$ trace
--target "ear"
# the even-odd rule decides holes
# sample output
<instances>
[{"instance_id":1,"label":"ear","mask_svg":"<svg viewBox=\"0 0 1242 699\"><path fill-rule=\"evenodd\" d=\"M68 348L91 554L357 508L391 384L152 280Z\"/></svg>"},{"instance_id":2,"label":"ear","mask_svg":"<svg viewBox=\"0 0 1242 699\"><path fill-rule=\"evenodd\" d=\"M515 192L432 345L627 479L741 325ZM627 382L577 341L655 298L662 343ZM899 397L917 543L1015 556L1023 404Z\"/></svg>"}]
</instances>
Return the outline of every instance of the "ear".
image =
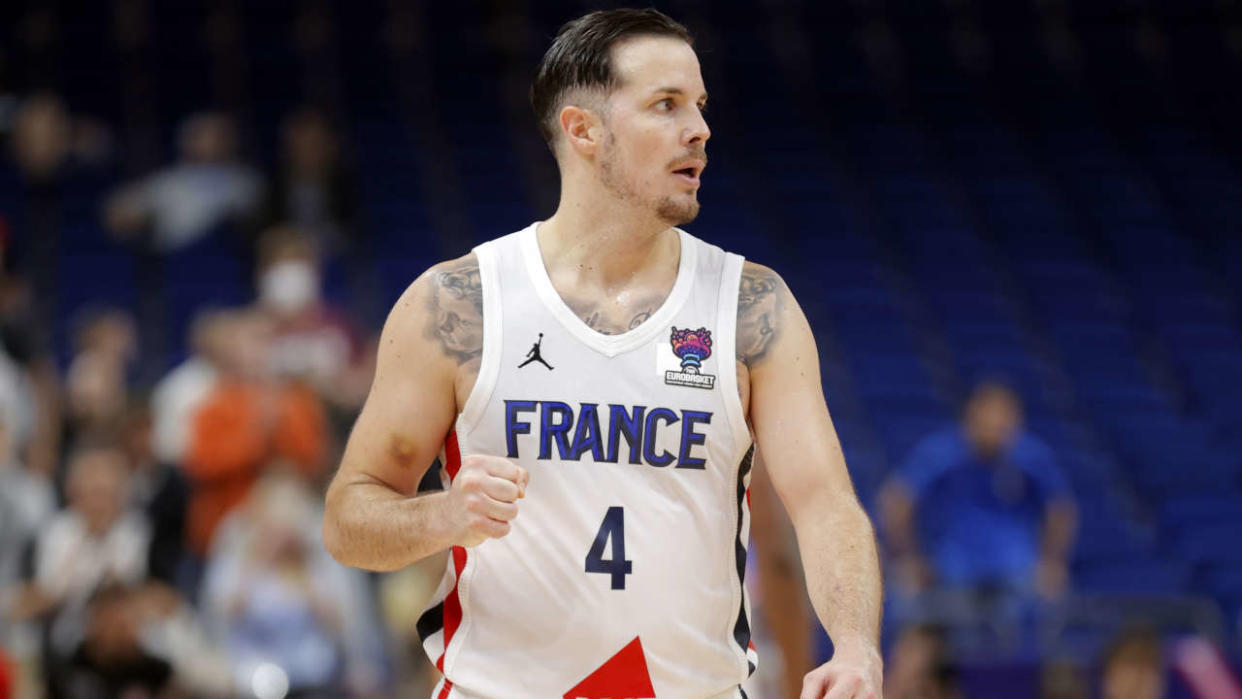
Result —
<instances>
[{"instance_id":1,"label":"ear","mask_svg":"<svg viewBox=\"0 0 1242 699\"><path fill-rule=\"evenodd\" d=\"M561 129L570 148L583 155L593 155L598 147L602 134L602 122L598 115L595 111L575 105L567 105L560 110L558 121Z\"/></svg>"}]
</instances>

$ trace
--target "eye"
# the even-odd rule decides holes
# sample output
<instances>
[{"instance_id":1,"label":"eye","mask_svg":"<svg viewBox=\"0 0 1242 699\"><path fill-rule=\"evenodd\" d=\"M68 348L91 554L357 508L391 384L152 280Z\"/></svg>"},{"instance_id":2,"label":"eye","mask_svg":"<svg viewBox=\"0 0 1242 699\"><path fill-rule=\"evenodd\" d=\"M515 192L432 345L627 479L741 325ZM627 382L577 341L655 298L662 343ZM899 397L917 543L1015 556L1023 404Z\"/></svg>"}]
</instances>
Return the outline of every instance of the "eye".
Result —
<instances>
[{"instance_id":1,"label":"eye","mask_svg":"<svg viewBox=\"0 0 1242 699\"><path fill-rule=\"evenodd\" d=\"M674 101L672 97L667 97L660 100L656 103L657 108L661 111L671 111L674 106Z\"/></svg>"},{"instance_id":2,"label":"eye","mask_svg":"<svg viewBox=\"0 0 1242 699\"><path fill-rule=\"evenodd\" d=\"M698 104L698 108L701 114L705 114L708 110L708 106L706 102Z\"/></svg>"}]
</instances>

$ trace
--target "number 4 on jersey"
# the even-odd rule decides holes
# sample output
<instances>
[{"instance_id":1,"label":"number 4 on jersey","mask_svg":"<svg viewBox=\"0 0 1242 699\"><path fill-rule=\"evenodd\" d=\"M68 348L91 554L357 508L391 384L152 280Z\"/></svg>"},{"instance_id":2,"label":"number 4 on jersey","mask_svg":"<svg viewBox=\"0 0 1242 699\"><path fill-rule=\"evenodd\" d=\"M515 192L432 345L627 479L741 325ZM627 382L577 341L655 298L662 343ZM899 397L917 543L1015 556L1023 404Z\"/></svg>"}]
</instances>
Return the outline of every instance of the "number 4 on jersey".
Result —
<instances>
[{"instance_id":1,"label":"number 4 on jersey","mask_svg":"<svg viewBox=\"0 0 1242 699\"><path fill-rule=\"evenodd\" d=\"M589 573L602 573L611 575L611 590L625 590L625 576L632 573L632 561L625 559L624 516L624 508L619 506L611 506L607 511L594 542L585 559L585 570ZM612 559L603 559L605 548L610 539Z\"/></svg>"}]
</instances>

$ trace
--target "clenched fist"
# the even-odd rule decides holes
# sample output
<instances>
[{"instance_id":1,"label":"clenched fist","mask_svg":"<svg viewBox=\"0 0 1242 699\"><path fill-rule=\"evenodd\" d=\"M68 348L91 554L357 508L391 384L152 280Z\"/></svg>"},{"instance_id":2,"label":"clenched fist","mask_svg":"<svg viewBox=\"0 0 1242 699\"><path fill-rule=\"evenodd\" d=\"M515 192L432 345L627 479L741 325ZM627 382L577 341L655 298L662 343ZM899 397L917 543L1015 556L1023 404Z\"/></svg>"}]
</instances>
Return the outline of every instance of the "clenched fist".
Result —
<instances>
[{"instance_id":1,"label":"clenched fist","mask_svg":"<svg viewBox=\"0 0 1242 699\"><path fill-rule=\"evenodd\" d=\"M835 648L832 660L805 675L800 699L879 699L882 695L883 662L873 643L852 644L843 642Z\"/></svg>"},{"instance_id":2,"label":"clenched fist","mask_svg":"<svg viewBox=\"0 0 1242 699\"><path fill-rule=\"evenodd\" d=\"M469 455L462 458L461 468L453 479L448 494L447 508L453 527L455 544L467 547L477 546L487 539L503 537L509 533L512 521L518 514L517 500L524 497L530 474L522 467L505 458L483 455Z\"/></svg>"}]
</instances>

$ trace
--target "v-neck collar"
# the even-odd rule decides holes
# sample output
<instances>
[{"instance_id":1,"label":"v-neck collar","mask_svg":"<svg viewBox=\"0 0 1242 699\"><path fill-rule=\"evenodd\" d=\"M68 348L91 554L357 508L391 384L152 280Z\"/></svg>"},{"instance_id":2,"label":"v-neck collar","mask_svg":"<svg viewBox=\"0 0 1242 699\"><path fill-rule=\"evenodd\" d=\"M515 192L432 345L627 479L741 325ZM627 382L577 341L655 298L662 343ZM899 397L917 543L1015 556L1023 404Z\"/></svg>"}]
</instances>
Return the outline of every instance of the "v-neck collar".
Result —
<instances>
[{"instance_id":1,"label":"v-neck collar","mask_svg":"<svg viewBox=\"0 0 1242 699\"><path fill-rule=\"evenodd\" d=\"M675 228L679 236L680 254L677 277L671 290L659 308L646 320L637 327L617 335L606 335L595 330L582 321L564 301L554 287L545 267L537 238L537 223L531 225L519 234L521 251L525 261L528 274L538 295L546 307L569 332L586 345L608 357L612 357L636 348L652 340L661 333L667 333L672 319L683 304L691 289L697 260L697 248L692 238L684 231Z\"/></svg>"}]
</instances>

